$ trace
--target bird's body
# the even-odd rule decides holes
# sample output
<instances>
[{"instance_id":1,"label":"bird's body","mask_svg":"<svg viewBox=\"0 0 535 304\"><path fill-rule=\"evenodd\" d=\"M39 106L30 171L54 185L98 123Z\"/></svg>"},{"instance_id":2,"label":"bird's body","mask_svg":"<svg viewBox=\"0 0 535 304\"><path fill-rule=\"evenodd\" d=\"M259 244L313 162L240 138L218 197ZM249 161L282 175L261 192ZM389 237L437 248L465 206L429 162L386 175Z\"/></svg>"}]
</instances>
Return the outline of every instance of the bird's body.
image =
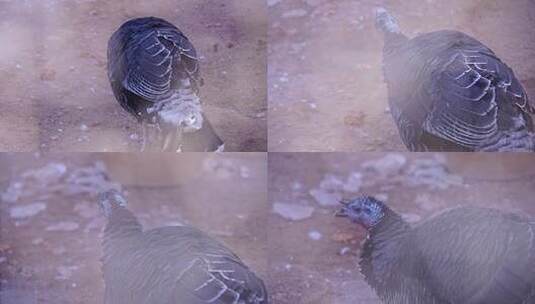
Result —
<instances>
[{"instance_id":1,"label":"bird's body","mask_svg":"<svg viewBox=\"0 0 535 304\"><path fill-rule=\"evenodd\" d=\"M353 211L347 211L366 200L371 204L378 204L383 211L383 215L373 225L367 226L369 235L364 244L359 264L366 281L374 288L381 299L388 304L531 304L535 303L535 220L492 209L465 207L448 210L422 223L413 226L404 221L401 216L373 198L360 198L346 207L346 215Z\"/></svg>"},{"instance_id":2,"label":"bird's body","mask_svg":"<svg viewBox=\"0 0 535 304\"><path fill-rule=\"evenodd\" d=\"M195 48L185 35L176 27L163 19L151 17L128 20L112 35L108 43L108 75L114 95L121 106L143 124L145 134L150 125L160 132L156 141L164 151L173 151L179 149L185 151L214 151L223 144L204 115L198 93L201 82L198 59ZM144 134L144 140L154 140L151 135Z\"/></svg>"},{"instance_id":3,"label":"bird's body","mask_svg":"<svg viewBox=\"0 0 535 304\"><path fill-rule=\"evenodd\" d=\"M377 25L384 33L385 43L383 53L384 74L388 90L390 108L402 139L407 148L412 151L535 151L535 138L531 114L535 113L522 86L510 68L496 56L494 52L477 40L461 32L448 30L426 33L411 39L402 34L394 19L383 9L378 9L377 14Z\"/></svg>"},{"instance_id":4,"label":"bird's body","mask_svg":"<svg viewBox=\"0 0 535 304\"><path fill-rule=\"evenodd\" d=\"M165 227L144 231L134 215L123 206L111 205L107 212L108 222L104 232L103 251L103 270L106 287L105 294L105 304L137 303L166 304L170 303L187 304L213 303L218 304L268 304L267 294L263 283L238 257L222 244L196 229L188 226Z\"/></svg>"}]
</instances>

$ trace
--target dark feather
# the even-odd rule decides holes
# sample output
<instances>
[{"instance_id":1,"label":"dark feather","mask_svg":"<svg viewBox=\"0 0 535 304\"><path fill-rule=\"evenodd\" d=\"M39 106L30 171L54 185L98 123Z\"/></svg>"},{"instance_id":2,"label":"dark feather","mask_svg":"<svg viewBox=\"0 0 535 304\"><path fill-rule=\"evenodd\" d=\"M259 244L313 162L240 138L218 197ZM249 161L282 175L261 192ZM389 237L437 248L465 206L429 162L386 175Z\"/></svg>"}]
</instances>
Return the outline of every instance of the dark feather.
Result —
<instances>
[{"instance_id":1,"label":"dark feather","mask_svg":"<svg viewBox=\"0 0 535 304\"><path fill-rule=\"evenodd\" d=\"M412 151L432 150L437 151L476 151L495 144L504 138L521 138L517 142L495 149L512 150L533 150L535 143L527 138L534 129L530 115L534 111L523 88L511 69L504 63L487 47L472 37L457 31L439 31L425 34L409 39L398 33L385 33L384 71L388 89L390 106L404 144Z\"/></svg>"},{"instance_id":2,"label":"dark feather","mask_svg":"<svg viewBox=\"0 0 535 304\"><path fill-rule=\"evenodd\" d=\"M516 215L489 209L466 207L444 212L418 225L412 227L393 211L389 210L379 224L369 231L369 237L363 247L360 264L361 270L367 281L387 304L474 303L497 304L501 303L516 304L532 304L535 288L535 221Z\"/></svg>"},{"instance_id":3,"label":"dark feather","mask_svg":"<svg viewBox=\"0 0 535 304\"><path fill-rule=\"evenodd\" d=\"M125 208L116 206L108 220L104 235L103 273L106 286L105 303L111 304L134 303L166 304L170 303L187 304L215 303L224 304L268 304L267 293L263 283L238 257L222 244L193 227L163 227L144 232L134 215Z\"/></svg>"}]
</instances>

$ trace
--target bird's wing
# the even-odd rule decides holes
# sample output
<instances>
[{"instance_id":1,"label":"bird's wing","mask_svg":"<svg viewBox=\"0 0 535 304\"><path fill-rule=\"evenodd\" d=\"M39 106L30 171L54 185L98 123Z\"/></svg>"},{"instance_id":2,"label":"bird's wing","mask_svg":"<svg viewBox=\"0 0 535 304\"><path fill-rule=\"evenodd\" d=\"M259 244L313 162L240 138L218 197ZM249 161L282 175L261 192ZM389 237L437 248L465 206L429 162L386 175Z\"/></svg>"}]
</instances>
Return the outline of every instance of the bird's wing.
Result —
<instances>
[{"instance_id":1,"label":"bird's wing","mask_svg":"<svg viewBox=\"0 0 535 304\"><path fill-rule=\"evenodd\" d=\"M224 304L231 303L235 304L248 303L267 303L267 294L263 282L258 278L237 258L229 255L225 252L218 253L207 253L192 260L189 264L180 274L177 279L177 286L181 286L178 297L185 296L193 303L217 303Z\"/></svg>"},{"instance_id":2,"label":"bird's wing","mask_svg":"<svg viewBox=\"0 0 535 304\"><path fill-rule=\"evenodd\" d=\"M415 228L415 251L420 253L425 281L439 298L447 299L451 302L476 303L514 303L521 304L533 286L533 282L535 275L532 270L534 265L533 258L533 236L533 225L529 226L525 221L513 215L505 215L495 211L467 208L461 208L452 210L434 218Z\"/></svg>"},{"instance_id":3,"label":"bird's wing","mask_svg":"<svg viewBox=\"0 0 535 304\"><path fill-rule=\"evenodd\" d=\"M153 267L153 271L160 267L164 271L154 271L159 278L151 281L158 282L159 288L168 288L161 291L159 295L170 291L169 300L175 300L179 303L198 304L210 303L217 304L267 304L267 293L263 282L233 253L227 247L198 230L187 226L181 227L166 227L150 230L145 235L147 247L151 248L149 256L161 266ZM163 280L170 285L161 284Z\"/></svg>"},{"instance_id":4,"label":"bird's wing","mask_svg":"<svg viewBox=\"0 0 535 304\"><path fill-rule=\"evenodd\" d=\"M186 37L175 28L156 28L146 31L142 31L134 35L126 51L127 72L123 81L123 86L132 92L149 100L157 100L168 96L176 78L182 76L177 74L195 75L198 71L198 67L195 49Z\"/></svg>"},{"instance_id":5,"label":"bird's wing","mask_svg":"<svg viewBox=\"0 0 535 304\"><path fill-rule=\"evenodd\" d=\"M475 44L468 46L450 48L435 58L437 60L443 60L437 69L431 73L431 78L427 90L432 101L431 113L426 119L423 126L426 131L437 136L457 143L467 148L474 148L481 145L500 129L499 120L499 108L506 109L518 109L507 111L506 115L514 115L523 120L521 112L532 112L533 108L529 105L527 95L510 68L494 55L492 51L481 44Z\"/></svg>"},{"instance_id":6,"label":"bird's wing","mask_svg":"<svg viewBox=\"0 0 535 304\"><path fill-rule=\"evenodd\" d=\"M171 88L177 85L181 77L189 77L195 88L199 78L199 69L196 51L192 44L184 34L173 25L162 19L150 17L131 20L122 25L112 36L108 44L108 71L112 87L120 85L132 93L153 102L169 96Z\"/></svg>"}]
</instances>

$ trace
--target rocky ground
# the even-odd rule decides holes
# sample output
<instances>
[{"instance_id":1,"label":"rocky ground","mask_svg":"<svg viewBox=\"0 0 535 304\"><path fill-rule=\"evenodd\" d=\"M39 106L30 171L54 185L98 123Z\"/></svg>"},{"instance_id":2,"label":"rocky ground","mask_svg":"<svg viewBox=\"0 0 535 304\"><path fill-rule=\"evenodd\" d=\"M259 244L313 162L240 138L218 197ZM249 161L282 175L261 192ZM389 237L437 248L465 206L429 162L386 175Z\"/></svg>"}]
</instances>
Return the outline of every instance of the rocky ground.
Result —
<instances>
[{"instance_id":1,"label":"rocky ground","mask_svg":"<svg viewBox=\"0 0 535 304\"><path fill-rule=\"evenodd\" d=\"M0 110L2 114L0 121L0 151L139 151L141 138L140 126L115 101L107 79L106 60L107 40L122 23L131 18L151 15L164 18L178 26L193 42L201 59L201 72L205 84L201 89L201 97L207 117L225 142L227 151L265 151L267 144L266 111L266 35L267 19L265 2L260 0L243 1L191 0L128 1L80 0L9 0L0 2L0 76Z\"/></svg>"},{"instance_id":2,"label":"rocky ground","mask_svg":"<svg viewBox=\"0 0 535 304\"><path fill-rule=\"evenodd\" d=\"M469 205L501 209L535 217L535 208L532 197L535 184L534 156L522 155L424 154L394 154L372 153L346 154L340 153L269 153L269 201L272 212L269 218L268 234L270 266L268 286L275 304L315 303L362 304L380 304L379 300L363 279L357 265L361 244L366 236L365 231L346 219L335 217L334 213L339 208L338 199L364 195L372 195L384 201L411 222L417 222L445 209L463 205Z\"/></svg>"},{"instance_id":3,"label":"rocky ground","mask_svg":"<svg viewBox=\"0 0 535 304\"><path fill-rule=\"evenodd\" d=\"M42 156L5 154L0 157L1 174L0 235L0 303L5 304L68 303L92 304L103 303L104 284L100 268L101 248L101 234L105 221L99 210L95 197L98 192L110 188L120 188L126 192L129 206L147 229L168 225L187 224L194 225L227 244L261 277L267 277L268 262L266 254L267 238L266 226L268 211L266 201L266 154L226 154L222 156L198 155L128 155L90 154Z\"/></svg>"},{"instance_id":4,"label":"rocky ground","mask_svg":"<svg viewBox=\"0 0 535 304\"><path fill-rule=\"evenodd\" d=\"M387 104L387 94L381 68L383 38L375 29L373 9L377 6L387 7L397 18L404 33L411 37L421 33L444 29L454 29L462 31L477 38L488 46L513 69L530 96L535 96L535 32L531 30L535 24L535 2L528 0L508 1L486 0L456 0L450 1L428 0L268 0L269 21L268 74L269 108L269 151L405 151L391 117Z\"/></svg>"}]
</instances>

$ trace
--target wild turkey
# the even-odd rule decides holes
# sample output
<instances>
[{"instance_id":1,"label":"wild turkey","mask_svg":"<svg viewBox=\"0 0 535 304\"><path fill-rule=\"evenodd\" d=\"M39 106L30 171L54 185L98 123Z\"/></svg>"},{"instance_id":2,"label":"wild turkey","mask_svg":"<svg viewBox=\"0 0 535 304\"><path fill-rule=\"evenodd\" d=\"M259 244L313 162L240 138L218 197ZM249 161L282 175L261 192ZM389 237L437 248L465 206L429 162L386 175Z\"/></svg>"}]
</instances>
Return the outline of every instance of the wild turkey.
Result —
<instances>
[{"instance_id":1,"label":"wild turkey","mask_svg":"<svg viewBox=\"0 0 535 304\"><path fill-rule=\"evenodd\" d=\"M410 151L535 151L535 137L531 115L535 110L530 104L525 91L511 69L496 56L493 51L477 40L461 32L449 30L444 30L423 34L411 39L402 34L396 20L382 7L376 10L376 27L384 33L383 68L388 91L390 109L399 131L402 141Z\"/></svg>"},{"instance_id":2,"label":"wild turkey","mask_svg":"<svg viewBox=\"0 0 535 304\"><path fill-rule=\"evenodd\" d=\"M224 304L268 304L268 296L262 280L249 270L238 257L222 244L194 228L185 226L165 227L144 231L136 218L126 207L126 200L115 190L100 194L100 205L107 219L103 240L103 270L105 285L105 304L137 303L166 304L172 303L183 304L199 304L203 303Z\"/></svg>"},{"instance_id":3,"label":"wild turkey","mask_svg":"<svg viewBox=\"0 0 535 304\"><path fill-rule=\"evenodd\" d=\"M128 20L112 35L108 43L108 75L114 95L120 105L142 123L143 133L143 151L149 145L156 145L164 151L213 151L223 149L223 144L204 115L198 94L200 82L198 58L194 47L185 35L176 27L163 19L150 17Z\"/></svg>"},{"instance_id":4,"label":"wild turkey","mask_svg":"<svg viewBox=\"0 0 535 304\"><path fill-rule=\"evenodd\" d=\"M361 197L342 203L345 205L337 215L347 217L367 229L368 237L363 246L359 265L366 280L386 304L448 304L452 303L489 304L535 304L535 220L508 213L503 213L497 210L472 207L462 207L446 211L428 220L414 226L409 225L402 217L383 203L371 197Z\"/></svg>"}]
</instances>

